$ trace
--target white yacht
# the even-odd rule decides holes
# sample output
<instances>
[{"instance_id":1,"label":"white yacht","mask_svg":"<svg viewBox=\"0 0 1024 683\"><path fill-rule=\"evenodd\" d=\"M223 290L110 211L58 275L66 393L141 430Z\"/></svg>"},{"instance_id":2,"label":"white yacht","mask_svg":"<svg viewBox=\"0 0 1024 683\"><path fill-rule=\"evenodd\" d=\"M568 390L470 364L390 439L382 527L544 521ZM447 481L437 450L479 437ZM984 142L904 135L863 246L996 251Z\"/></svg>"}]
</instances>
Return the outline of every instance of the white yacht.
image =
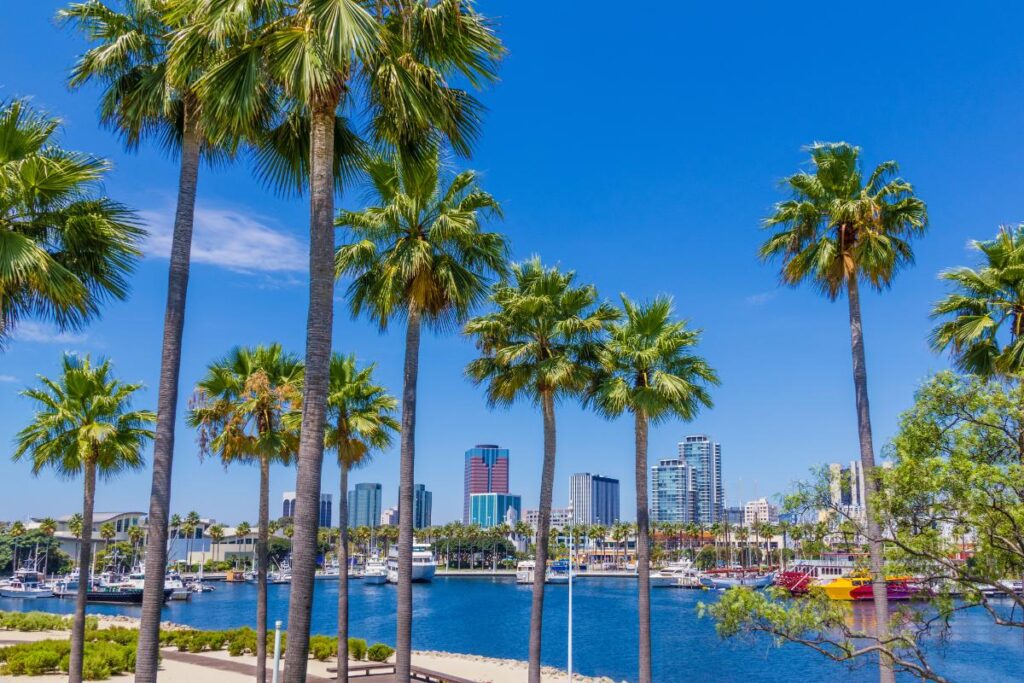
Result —
<instances>
[{"instance_id":1,"label":"white yacht","mask_svg":"<svg viewBox=\"0 0 1024 683\"><path fill-rule=\"evenodd\" d=\"M40 581L40 573L32 569L23 568L16 571L13 578L0 587L0 597L11 598L34 599L54 596L53 589Z\"/></svg>"},{"instance_id":2,"label":"white yacht","mask_svg":"<svg viewBox=\"0 0 1024 683\"><path fill-rule=\"evenodd\" d=\"M376 557L369 560L366 565L363 574L364 583L372 585L378 585L386 583L388 578L388 570L386 564Z\"/></svg>"},{"instance_id":3,"label":"white yacht","mask_svg":"<svg viewBox=\"0 0 1024 683\"><path fill-rule=\"evenodd\" d=\"M429 544L414 543L412 550L412 582L431 582L435 574L437 563ZM391 546L387 562L387 582L392 583L398 583L398 561L397 546Z\"/></svg>"},{"instance_id":4,"label":"white yacht","mask_svg":"<svg viewBox=\"0 0 1024 683\"><path fill-rule=\"evenodd\" d=\"M532 560L524 560L519 562L518 562L516 570L516 584L532 584L534 580L536 563Z\"/></svg>"},{"instance_id":5,"label":"white yacht","mask_svg":"<svg viewBox=\"0 0 1024 683\"><path fill-rule=\"evenodd\" d=\"M188 601L191 596L191 592L177 572L169 572L165 575L164 586L165 592L169 589L171 590L169 600L180 601ZM136 567L134 571L128 575L127 579L120 584L130 588L143 590L145 582L145 573L143 568Z\"/></svg>"},{"instance_id":6,"label":"white yacht","mask_svg":"<svg viewBox=\"0 0 1024 683\"><path fill-rule=\"evenodd\" d=\"M659 570L651 574L650 579L651 587L679 587L681 578L694 575L693 563L688 559L684 558L673 562Z\"/></svg>"}]
</instances>

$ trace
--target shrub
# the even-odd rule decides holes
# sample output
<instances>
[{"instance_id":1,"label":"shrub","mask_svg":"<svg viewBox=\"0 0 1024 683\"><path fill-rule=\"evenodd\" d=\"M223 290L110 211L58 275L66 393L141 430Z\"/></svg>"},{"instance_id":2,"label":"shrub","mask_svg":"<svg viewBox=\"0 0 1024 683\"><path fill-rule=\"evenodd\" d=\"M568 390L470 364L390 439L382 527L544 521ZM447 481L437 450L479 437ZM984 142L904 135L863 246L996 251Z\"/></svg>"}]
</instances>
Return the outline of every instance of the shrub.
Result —
<instances>
[{"instance_id":1,"label":"shrub","mask_svg":"<svg viewBox=\"0 0 1024 683\"><path fill-rule=\"evenodd\" d=\"M0 629L5 630L28 631L59 630L71 630L71 617L35 611L25 613L19 612L0 612ZM86 621L87 629L95 629L98 625L98 617L87 617Z\"/></svg>"},{"instance_id":2,"label":"shrub","mask_svg":"<svg viewBox=\"0 0 1024 683\"><path fill-rule=\"evenodd\" d=\"M357 638L349 638L348 643L349 659L361 661L366 657L367 649L367 644L365 640Z\"/></svg>"},{"instance_id":3,"label":"shrub","mask_svg":"<svg viewBox=\"0 0 1024 683\"><path fill-rule=\"evenodd\" d=\"M309 645L309 650L312 657L319 661L325 661L331 657L336 656L338 651L338 646L337 639L328 636L320 635L315 635L310 638Z\"/></svg>"},{"instance_id":4,"label":"shrub","mask_svg":"<svg viewBox=\"0 0 1024 683\"><path fill-rule=\"evenodd\" d=\"M83 680L104 680L110 678L112 672L111 668L103 657L91 654L87 654L83 659L82 674Z\"/></svg>"},{"instance_id":5,"label":"shrub","mask_svg":"<svg viewBox=\"0 0 1024 683\"><path fill-rule=\"evenodd\" d=\"M394 652L394 649L387 645L382 643L376 643L367 650L367 657L370 661L379 662L384 662L388 660Z\"/></svg>"}]
</instances>

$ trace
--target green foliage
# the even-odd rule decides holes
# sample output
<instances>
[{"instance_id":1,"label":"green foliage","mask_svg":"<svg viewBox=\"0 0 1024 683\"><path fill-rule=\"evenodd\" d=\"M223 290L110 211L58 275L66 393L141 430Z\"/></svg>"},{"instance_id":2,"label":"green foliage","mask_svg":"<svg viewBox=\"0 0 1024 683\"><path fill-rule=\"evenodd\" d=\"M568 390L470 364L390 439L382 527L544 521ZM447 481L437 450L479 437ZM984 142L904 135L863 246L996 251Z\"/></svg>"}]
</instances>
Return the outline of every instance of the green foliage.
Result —
<instances>
[{"instance_id":1,"label":"green foliage","mask_svg":"<svg viewBox=\"0 0 1024 683\"><path fill-rule=\"evenodd\" d=\"M376 643L367 649L367 660L375 662L384 662L388 660L394 652L394 649L387 645L382 643Z\"/></svg>"},{"instance_id":2,"label":"green foliage","mask_svg":"<svg viewBox=\"0 0 1024 683\"><path fill-rule=\"evenodd\" d=\"M36 611L30 612L6 612L0 611L0 630L27 631L53 631L70 630L72 618L54 614ZM98 628L98 618L94 616L86 616L86 631Z\"/></svg>"},{"instance_id":3,"label":"green foliage","mask_svg":"<svg viewBox=\"0 0 1024 683\"><path fill-rule=\"evenodd\" d=\"M338 652L338 641L336 637L320 635L315 635L310 637L309 646L309 651L311 656L318 661L325 661L330 658L336 656Z\"/></svg>"},{"instance_id":4,"label":"green foliage","mask_svg":"<svg viewBox=\"0 0 1024 683\"><path fill-rule=\"evenodd\" d=\"M349 658L353 660L360 661L366 657L367 649L367 643L364 639L354 638L349 638L348 643Z\"/></svg>"},{"instance_id":5,"label":"green foliage","mask_svg":"<svg viewBox=\"0 0 1024 683\"><path fill-rule=\"evenodd\" d=\"M83 666L83 676L85 680L103 680L115 675L133 672L135 667L137 632L123 629L110 629L116 633L108 634L103 631L90 631L86 633ZM7 675L46 675L68 670L70 644L69 640L44 640L0 648L0 673ZM131 636L126 640L125 633Z\"/></svg>"}]
</instances>

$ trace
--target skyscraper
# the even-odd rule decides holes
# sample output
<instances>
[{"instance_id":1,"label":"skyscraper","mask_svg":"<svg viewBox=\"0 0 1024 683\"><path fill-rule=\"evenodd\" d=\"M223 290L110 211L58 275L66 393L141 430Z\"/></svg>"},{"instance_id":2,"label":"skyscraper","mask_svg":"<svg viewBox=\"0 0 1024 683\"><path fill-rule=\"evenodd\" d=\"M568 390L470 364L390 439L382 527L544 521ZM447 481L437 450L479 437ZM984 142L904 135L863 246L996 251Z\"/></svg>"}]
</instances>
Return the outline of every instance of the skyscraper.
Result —
<instances>
[{"instance_id":1,"label":"skyscraper","mask_svg":"<svg viewBox=\"0 0 1024 683\"><path fill-rule=\"evenodd\" d=\"M724 494L723 496L721 465L721 447L719 443L713 442L705 435L686 436L678 445L679 459L686 463L692 477L695 507L695 517L692 521L707 525L715 524L723 518Z\"/></svg>"},{"instance_id":2,"label":"skyscraper","mask_svg":"<svg viewBox=\"0 0 1024 683\"><path fill-rule=\"evenodd\" d=\"M293 490L282 494L282 517L294 517L296 494Z\"/></svg>"},{"instance_id":3,"label":"skyscraper","mask_svg":"<svg viewBox=\"0 0 1024 683\"><path fill-rule=\"evenodd\" d=\"M586 473L578 473L571 476L570 483L570 502L573 512L573 523L578 524L597 524L608 526L620 521L619 480L608 477Z\"/></svg>"},{"instance_id":4,"label":"skyscraper","mask_svg":"<svg viewBox=\"0 0 1024 683\"><path fill-rule=\"evenodd\" d=\"M657 522L690 523L696 521L696 512L693 477L691 469L683 459L679 458L661 459L652 469L651 520Z\"/></svg>"},{"instance_id":5,"label":"skyscraper","mask_svg":"<svg viewBox=\"0 0 1024 683\"><path fill-rule=\"evenodd\" d=\"M488 444L479 444L465 452L464 479L464 500L463 523L468 524L470 520L470 504L472 495L480 493L508 493L509 488L509 451L496 445Z\"/></svg>"},{"instance_id":6,"label":"skyscraper","mask_svg":"<svg viewBox=\"0 0 1024 683\"><path fill-rule=\"evenodd\" d=\"M365 526L373 528L379 526L381 515L381 504L382 486L378 483L360 483L355 485L355 489L349 492L348 501L348 523L350 527L356 527Z\"/></svg>"},{"instance_id":7,"label":"skyscraper","mask_svg":"<svg viewBox=\"0 0 1024 683\"><path fill-rule=\"evenodd\" d=\"M325 494L323 492L320 496L320 503L319 526L324 527L328 527L332 526L333 509L332 498L332 494Z\"/></svg>"},{"instance_id":8,"label":"skyscraper","mask_svg":"<svg viewBox=\"0 0 1024 683\"><path fill-rule=\"evenodd\" d=\"M864 476L860 461L852 460L846 468L836 462L829 465L829 476L831 504L833 509L858 521L863 521L866 510L866 497Z\"/></svg>"},{"instance_id":9,"label":"skyscraper","mask_svg":"<svg viewBox=\"0 0 1024 683\"><path fill-rule=\"evenodd\" d=\"M482 493L471 495L471 523L486 529L505 523L513 525L522 518L521 497L515 494L497 493Z\"/></svg>"},{"instance_id":10,"label":"skyscraper","mask_svg":"<svg viewBox=\"0 0 1024 683\"><path fill-rule=\"evenodd\" d=\"M419 529L426 528L431 526L432 511L432 493L424 488L426 487L421 484L415 484L414 489L413 523L414 529Z\"/></svg>"}]
</instances>

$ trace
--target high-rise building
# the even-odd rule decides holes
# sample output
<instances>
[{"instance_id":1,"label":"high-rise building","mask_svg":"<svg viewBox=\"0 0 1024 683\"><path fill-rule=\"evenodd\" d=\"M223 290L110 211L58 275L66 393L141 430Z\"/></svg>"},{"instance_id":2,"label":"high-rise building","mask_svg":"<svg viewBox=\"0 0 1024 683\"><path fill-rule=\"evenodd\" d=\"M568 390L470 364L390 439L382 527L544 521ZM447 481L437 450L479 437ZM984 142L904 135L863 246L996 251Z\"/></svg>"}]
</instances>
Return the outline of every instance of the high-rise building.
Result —
<instances>
[{"instance_id":1,"label":"high-rise building","mask_svg":"<svg viewBox=\"0 0 1024 683\"><path fill-rule=\"evenodd\" d=\"M463 523L468 524L470 519L470 498L473 494L484 493L509 493L509 451L496 445L488 444L479 444L465 452L464 479L464 500Z\"/></svg>"},{"instance_id":2,"label":"high-rise building","mask_svg":"<svg viewBox=\"0 0 1024 683\"><path fill-rule=\"evenodd\" d=\"M320 498L319 526L324 527L328 527L332 526L333 509L332 494L327 494L321 493Z\"/></svg>"},{"instance_id":3,"label":"high-rise building","mask_svg":"<svg viewBox=\"0 0 1024 683\"><path fill-rule=\"evenodd\" d=\"M661 459L652 469L651 520L657 522L690 523L697 521L692 471L685 461L679 458Z\"/></svg>"},{"instance_id":4,"label":"high-rise building","mask_svg":"<svg viewBox=\"0 0 1024 683\"><path fill-rule=\"evenodd\" d=\"M478 525L482 528L490 528L504 523L512 526L521 519L521 499L519 495L503 493L483 493L471 495L471 510L470 523Z\"/></svg>"},{"instance_id":5,"label":"high-rise building","mask_svg":"<svg viewBox=\"0 0 1024 683\"><path fill-rule=\"evenodd\" d=\"M770 504L766 498L763 498L746 503L744 507L744 513L743 526L750 527L756 524L776 524L779 520L779 511L777 506Z\"/></svg>"},{"instance_id":6,"label":"high-rise building","mask_svg":"<svg viewBox=\"0 0 1024 683\"><path fill-rule=\"evenodd\" d=\"M552 508L549 528L559 530L571 524L572 522L572 515L569 508ZM539 521L539 510L535 509L529 509L524 512L523 519L536 533Z\"/></svg>"},{"instance_id":7,"label":"high-rise building","mask_svg":"<svg viewBox=\"0 0 1024 683\"><path fill-rule=\"evenodd\" d=\"M381 517L381 508L382 486L378 483L358 483L348 494L348 522L350 527L366 526L371 528L379 525Z\"/></svg>"},{"instance_id":8,"label":"high-rise building","mask_svg":"<svg viewBox=\"0 0 1024 683\"><path fill-rule=\"evenodd\" d=\"M608 477L586 473L572 474L570 481L570 502L574 524L597 524L608 526L620 521L620 511L619 480Z\"/></svg>"},{"instance_id":9,"label":"high-rise building","mask_svg":"<svg viewBox=\"0 0 1024 683\"><path fill-rule=\"evenodd\" d=\"M296 493L292 491L282 493L282 517L294 517L295 509Z\"/></svg>"},{"instance_id":10,"label":"high-rise building","mask_svg":"<svg viewBox=\"0 0 1024 683\"><path fill-rule=\"evenodd\" d=\"M380 519L380 524L383 526L398 526L398 507L390 507L383 510Z\"/></svg>"},{"instance_id":11,"label":"high-rise building","mask_svg":"<svg viewBox=\"0 0 1024 683\"><path fill-rule=\"evenodd\" d=\"M724 513L724 497L722 483L721 458L721 444L711 441L707 435L686 436L678 445L678 456L687 466L692 479L695 509L694 522L710 525L722 520Z\"/></svg>"},{"instance_id":12,"label":"high-rise building","mask_svg":"<svg viewBox=\"0 0 1024 683\"><path fill-rule=\"evenodd\" d=\"M866 512L866 496L863 470L859 461L853 459L847 468L836 462L829 465L830 500L832 508L842 514L850 517L857 521L862 521Z\"/></svg>"},{"instance_id":13,"label":"high-rise building","mask_svg":"<svg viewBox=\"0 0 1024 683\"><path fill-rule=\"evenodd\" d=\"M414 487L413 527L419 529L426 528L431 526L432 511L432 493L424 488L425 486L417 483Z\"/></svg>"}]
</instances>

